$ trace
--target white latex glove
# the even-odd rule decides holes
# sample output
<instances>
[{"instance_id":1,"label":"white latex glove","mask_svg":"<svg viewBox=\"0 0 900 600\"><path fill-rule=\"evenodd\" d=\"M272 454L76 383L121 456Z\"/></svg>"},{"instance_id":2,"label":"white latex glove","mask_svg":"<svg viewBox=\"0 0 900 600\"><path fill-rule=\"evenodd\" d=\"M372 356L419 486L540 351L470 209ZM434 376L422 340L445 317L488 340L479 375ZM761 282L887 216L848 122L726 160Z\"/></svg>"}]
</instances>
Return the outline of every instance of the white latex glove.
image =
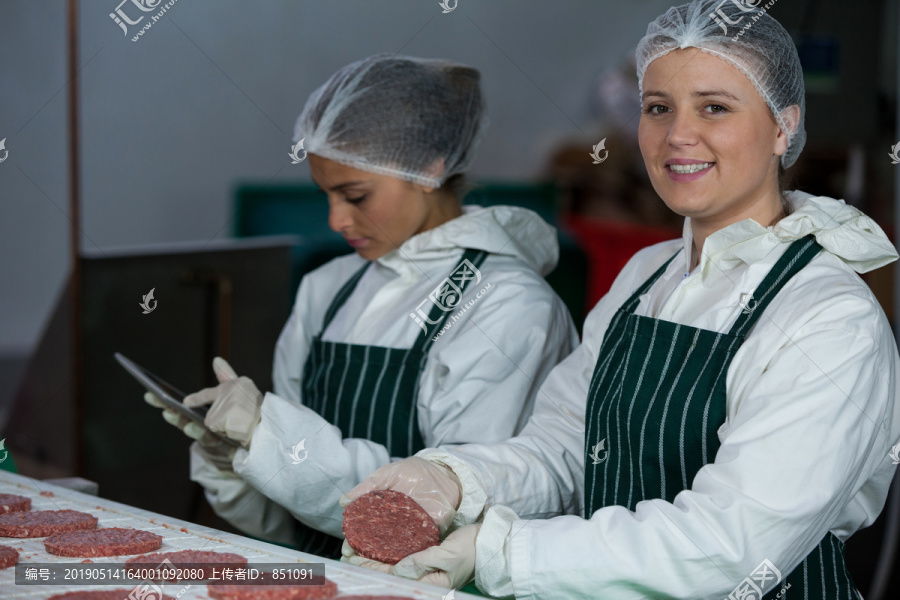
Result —
<instances>
[{"instance_id":1,"label":"white latex glove","mask_svg":"<svg viewBox=\"0 0 900 600\"><path fill-rule=\"evenodd\" d=\"M391 573L397 576L412 579L446 588L458 589L474 580L476 560L476 539L481 527L480 523L463 527L451 533L440 545L432 547L404 558L393 567Z\"/></svg>"},{"instance_id":2,"label":"white latex glove","mask_svg":"<svg viewBox=\"0 0 900 600\"><path fill-rule=\"evenodd\" d=\"M340 506L345 507L359 497L373 491L384 490L394 490L408 495L420 505L437 524L443 536L451 525L461 499L462 492L460 482L452 470L442 465L417 457L411 457L381 467L340 499Z\"/></svg>"},{"instance_id":3,"label":"white latex glove","mask_svg":"<svg viewBox=\"0 0 900 600\"><path fill-rule=\"evenodd\" d=\"M218 386L204 389L188 396L183 401L184 405L192 408L212 404L204 420L207 427L214 431L237 441L245 447L249 447L251 437L261 419L260 409L263 399L263 395L248 377L239 377L225 360L217 356L213 361L213 369L219 382Z\"/></svg>"},{"instance_id":4,"label":"white latex glove","mask_svg":"<svg viewBox=\"0 0 900 600\"><path fill-rule=\"evenodd\" d=\"M458 589L474 580L476 560L476 540L481 524L473 524L454 531L439 545L411 555L392 565L358 556L345 540L342 549L342 562L384 573L415 580L450 589Z\"/></svg>"},{"instance_id":5,"label":"white latex glove","mask_svg":"<svg viewBox=\"0 0 900 600\"><path fill-rule=\"evenodd\" d=\"M233 470L232 463L236 448L224 443L198 424L170 409L152 392L146 392L144 396L145 402L154 407L163 409L162 415L165 421L181 430L185 435L197 441L199 447L198 450L218 469L228 471Z\"/></svg>"},{"instance_id":6,"label":"white latex glove","mask_svg":"<svg viewBox=\"0 0 900 600\"><path fill-rule=\"evenodd\" d=\"M387 574L391 574L394 565L389 564L370 559L365 558L357 554L345 539L342 546L342 556L340 560L342 562L381 572Z\"/></svg>"}]
</instances>

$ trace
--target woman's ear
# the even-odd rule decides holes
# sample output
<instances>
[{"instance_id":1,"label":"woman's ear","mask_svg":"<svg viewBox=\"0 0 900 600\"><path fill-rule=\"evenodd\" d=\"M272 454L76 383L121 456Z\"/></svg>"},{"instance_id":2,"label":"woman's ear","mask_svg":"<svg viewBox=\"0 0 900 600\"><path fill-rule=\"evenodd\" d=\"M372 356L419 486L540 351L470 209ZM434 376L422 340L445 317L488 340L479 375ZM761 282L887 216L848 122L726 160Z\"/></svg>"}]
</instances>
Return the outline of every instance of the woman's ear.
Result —
<instances>
[{"instance_id":1,"label":"woman's ear","mask_svg":"<svg viewBox=\"0 0 900 600\"><path fill-rule=\"evenodd\" d=\"M786 153L789 145L789 139L799 130L801 112L799 105L792 105L781 111L780 115L782 120L785 124L787 131L780 129L776 139L774 154L781 156Z\"/></svg>"},{"instance_id":2,"label":"woman's ear","mask_svg":"<svg viewBox=\"0 0 900 600\"><path fill-rule=\"evenodd\" d=\"M443 157L441 157L431 163L425 172L426 175L433 178L438 179L442 176L445 168L445 161ZM431 193L438 187L432 187L419 184L419 187L426 193Z\"/></svg>"}]
</instances>

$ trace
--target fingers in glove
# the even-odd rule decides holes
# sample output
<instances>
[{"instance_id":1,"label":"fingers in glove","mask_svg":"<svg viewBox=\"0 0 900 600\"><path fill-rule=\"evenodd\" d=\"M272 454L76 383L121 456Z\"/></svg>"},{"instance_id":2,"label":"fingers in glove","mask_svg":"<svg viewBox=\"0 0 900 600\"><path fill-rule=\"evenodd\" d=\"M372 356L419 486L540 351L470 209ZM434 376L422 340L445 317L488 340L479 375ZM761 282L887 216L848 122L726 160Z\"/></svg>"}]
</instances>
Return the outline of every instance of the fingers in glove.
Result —
<instances>
[{"instance_id":1,"label":"fingers in glove","mask_svg":"<svg viewBox=\"0 0 900 600\"><path fill-rule=\"evenodd\" d=\"M154 394L151 392L146 392L143 397L146 403L156 408L165 409L166 405Z\"/></svg>"},{"instance_id":2,"label":"fingers in glove","mask_svg":"<svg viewBox=\"0 0 900 600\"><path fill-rule=\"evenodd\" d=\"M347 506L358 498L370 492L383 489L387 489L386 486L380 484L378 476L383 467L374 472L362 482L345 494L343 494L339 500L339 504L342 508Z\"/></svg>"},{"instance_id":3,"label":"fingers in glove","mask_svg":"<svg viewBox=\"0 0 900 600\"><path fill-rule=\"evenodd\" d=\"M392 572L395 575L409 579L417 580L426 574L443 568L450 554L440 546L434 546L423 551L405 557L394 566Z\"/></svg>"},{"instance_id":4,"label":"fingers in glove","mask_svg":"<svg viewBox=\"0 0 900 600\"><path fill-rule=\"evenodd\" d=\"M424 575L417 581L448 589L455 588L452 584L451 577L444 571L435 571Z\"/></svg>"},{"instance_id":5,"label":"fingers in glove","mask_svg":"<svg viewBox=\"0 0 900 600\"><path fill-rule=\"evenodd\" d=\"M205 441L210 442L202 445L211 445L214 441L218 441L215 437L210 434L205 428L192 421L186 424L183 429L184 433L189 437L202 443Z\"/></svg>"},{"instance_id":6,"label":"fingers in glove","mask_svg":"<svg viewBox=\"0 0 900 600\"><path fill-rule=\"evenodd\" d=\"M162 414L163 418L170 424L183 430L190 421L184 417L180 415L173 410L169 409L165 409Z\"/></svg>"},{"instance_id":7,"label":"fingers in glove","mask_svg":"<svg viewBox=\"0 0 900 600\"><path fill-rule=\"evenodd\" d=\"M213 369L219 382L224 383L231 380L238 379L238 375L236 373L226 360L220 357L215 357L213 361Z\"/></svg>"},{"instance_id":8,"label":"fingers in glove","mask_svg":"<svg viewBox=\"0 0 900 600\"><path fill-rule=\"evenodd\" d=\"M211 452L215 452L223 455L230 454L228 458L229 463L234 454L235 448L226 444L199 424L191 421L186 424L183 430L185 434L195 440L202 446Z\"/></svg>"},{"instance_id":9,"label":"fingers in glove","mask_svg":"<svg viewBox=\"0 0 900 600\"><path fill-rule=\"evenodd\" d=\"M391 573L393 566L379 561L368 559L357 555L350 557L343 557L341 562L346 562L352 565L387 574Z\"/></svg>"},{"instance_id":10,"label":"fingers in glove","mask_svg":"<svg viewBox=\"0 0 900 600\"><path fill-rule=\"evenodd\" d=\"M351 557L356 555L355 551L345 539L342 544L341 552L343 557Z\"/></svg>"},{"instance_id":11,"label":"fingers in glove","mask_svg":"<svg viewBox=\"0 0 900 600\"><path fill-rule=\"evenodd\" d=\"M217 398L220 392L220 386L215 386L217 387L206 388L185 397L182 402L187 407L192 408L212 404Z\"/></svg>"},{"instance_id":12,"label":"fingers in glove","mask_svg":"<svg viewBox=\"0 0 900 600\"><path fill-rule=\"evenodd\" d=\"M476 549L474 545L481 525L470 525L454 531L438 546L434 546L406 557L397 563L391 573L401 577L432 583L446 587L463 586L474 577ZM443 577L438 574L443 573Z\"/></svg>"}]
</instances>

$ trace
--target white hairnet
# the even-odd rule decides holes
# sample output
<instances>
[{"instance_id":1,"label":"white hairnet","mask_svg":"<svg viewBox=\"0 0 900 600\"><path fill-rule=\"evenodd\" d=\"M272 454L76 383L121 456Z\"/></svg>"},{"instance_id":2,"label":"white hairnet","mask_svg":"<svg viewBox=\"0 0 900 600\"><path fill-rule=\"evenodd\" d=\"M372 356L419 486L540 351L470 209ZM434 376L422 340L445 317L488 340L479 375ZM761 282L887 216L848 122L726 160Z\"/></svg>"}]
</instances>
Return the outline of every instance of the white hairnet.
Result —
<instances>
[{"instance_id":1,"label":"white hairnet","mask_svg":"<svg viewBox=\"0 0 900 600\"><path fill-rule=\"evenodd\" d=\"M744 73L756 88L771 110L778 125L788 136L788 150L780 159L786 169L795 162L805 143L805 92L801 66L796 48L787 31L760 6L764 0L695 0L687 4L671 8L650 24L636 51L637 73L642 94L644 73L650 63L674 50L693 47L721 58ZM799 119L783 111L793 105L799 106Z\"/></svg>"},{"instance_id":2,"label":"white hairnet","mask_svg":"<svg viewBox=\"0 0 900 600\"><path fill-rule=\"evenodd\" d=\"M432 187L438 187L451 176L465 172L471 164L487 123L479 70L448 61L379 54L350 64L342 68L310 96L295 126L294 142L304 139L307 152L362 170L386 175Z\"/></svg>"}]
</instances>

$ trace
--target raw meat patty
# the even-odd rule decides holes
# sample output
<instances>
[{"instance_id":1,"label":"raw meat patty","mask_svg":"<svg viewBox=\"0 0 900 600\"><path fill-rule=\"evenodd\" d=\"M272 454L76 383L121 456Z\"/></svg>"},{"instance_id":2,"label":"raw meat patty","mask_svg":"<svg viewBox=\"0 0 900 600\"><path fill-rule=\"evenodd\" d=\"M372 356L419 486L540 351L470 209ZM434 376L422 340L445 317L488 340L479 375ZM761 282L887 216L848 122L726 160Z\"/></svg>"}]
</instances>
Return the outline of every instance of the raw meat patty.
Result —
<instances>
[{"instance_id":1,"label":"raw meat patty","mask_svg":"<svg viewBox=\"0 0 900 600\"><path fill-rule=\"evenodd\" d=\"M211 584L207 586L209 597L218 600L329 600L337 596L337 584L323 577L315 577L314 581L323 585L301 584Z\"/></svg>"},{"instance_id":2,"label":"raw meat patty","mask_svg":"<svg viewBox=\"0 0 900 600\"><path fill-rule=\"evenodd\" d=\"M18 551L10 546L0 545L0 569L10 568L18 563L19 555Z\"/></svg>"},{"instance_id":3,"label":"raw meat patty","mask_svg":"<svg viewBox=\"0 0 900 600\"><path fill-rule=\"evenodd\" d=\"M407 556L439 544L440 540L438 527L423 508L407 495L391 490L372 492L362 496L347 506L344 511L342 528L348 543L361 556L389 564L395 564Z\"/></svg>"},{"instance_id":4,"label":"raw meat patty","mask_svg":"<svg viewBox=\"0 0 900 600\"><path fill-rule=\"evenodd\" d=\"M44 540L44 545L48 553L60 556L75 557L95 557L137 554L158 550L162 544L162 536L141 530L126 528L106 528L93 530L54 534Z\"/></svg>"},{"instance_id":5,"label":"raw meat patty","mask_svg":"<svg viewBox=\"0 0 900 600\"><path fill-rule=\"evenodd\" d=\"M334 600L415 600L414 598L408 597L380 595L354 595L350 596L340 596Z\"/></svg>"},{"instance_id":6,"label":"raw meat patty","mask_svg":"<svg viewBox=\"0 0 900 600\"><path fill-rule=\"evenodd\" d=\"M70 510L53 511L16 512L0 515L0 536L24 538L37 537L44 537L59 532L70 532L79 530L96 529L98 519L91 514Z\"/></svg>"},{"instance_id":7,"label":"raw meat patty","mask_svg":"<svg viewBox=\"0 0 900 600\"><path fill-rule=\"evenodd\" d=\"M130 589L122 589L95 591L82 591L70 592L52 596L47 600L128 600L130 594L134 591L134 587ZM171 596L163 595L160 600L175 600ZM154 591L153 596L154 600L159 596Z\"/></svg>"},{"instance_id":8,"label":"raw meat patty","mask_svg":"<svg viewBox=\"0 0 900 600\"><path fill-rule=\"evenodd\" d=\"M168 559L175 568L184 565L214 564L232 567L244 567L248 562L246 558L238 554L209 551L185 550L174 552L146 554L126 560L126 566L133 567L139 566L152 568L157 566L163 569L174 568L168 565L161 566L164 560ZM211 569L207 570L204 567L202 577L207 578L212 576Z\"/></svg>"},{"instance_id":9,"label":"raw meat patty","mask_svg":"<svg viewBox=\"0 0 900 600\"><path fill-rule=\"evenodd\" d=\"M27 497L11 494L4 494L0 494L0 515L16 512L25 512L30 510L31 506L31 499Z\"/></svg>"}]
</instances>

